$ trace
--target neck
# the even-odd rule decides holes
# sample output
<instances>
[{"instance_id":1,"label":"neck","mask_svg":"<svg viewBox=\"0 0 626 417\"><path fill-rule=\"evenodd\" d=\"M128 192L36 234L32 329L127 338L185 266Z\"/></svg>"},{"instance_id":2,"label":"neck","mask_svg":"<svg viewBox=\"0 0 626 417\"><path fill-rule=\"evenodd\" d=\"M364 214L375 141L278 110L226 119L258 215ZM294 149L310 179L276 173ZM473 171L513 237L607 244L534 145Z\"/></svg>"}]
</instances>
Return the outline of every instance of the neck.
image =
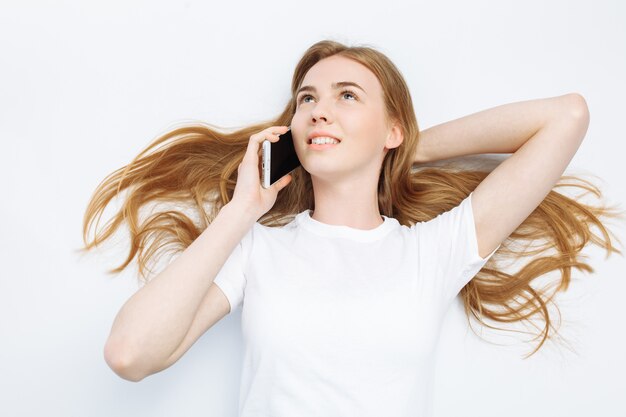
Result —
<instances>
[{"instance_id":1,"label":"neck","mask_svg":"<svg viewBox=\"0 0 626 417\"><path fill-rule=\"evenodd\" d=\"M375 186L364 184L362 180L338 182L324 181L318 178L313 179L315 208L310 217L322 223L330 225L341 225L363 230L371 230L381 225L384 221L378 207L378 198Z\"/></svg>"}]
</instances>

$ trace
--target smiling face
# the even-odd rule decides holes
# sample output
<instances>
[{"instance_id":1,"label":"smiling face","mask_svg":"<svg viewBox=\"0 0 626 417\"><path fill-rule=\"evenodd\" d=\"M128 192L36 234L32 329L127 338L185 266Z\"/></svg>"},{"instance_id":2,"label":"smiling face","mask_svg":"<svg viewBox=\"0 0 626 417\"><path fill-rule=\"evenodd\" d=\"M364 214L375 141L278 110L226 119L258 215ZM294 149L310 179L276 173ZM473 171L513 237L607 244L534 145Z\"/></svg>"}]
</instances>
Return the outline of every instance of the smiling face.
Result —
<instances>
[{"instance_id":1,"label":"smiling face","mask_svg":"<svg viewBox=\"0 0 626 417\"><path fill-rule=\"evenodd\" d=\"M351 174L362 175L364 171L378 175L386 150L398 146L401 142L401 138L391 134L391 129L386 116L382 86L375 75L368 68L353 60L335 55L321 60L311 67L305 76L296 97L297 108L291 122L291 130L297 154L305 170L315 177L330 179L336 179ZM340 140L340 144L319 146L310 144L309 136L320 131L326 132L325 136L331 136Z\"/></svg>"}]
</instances>

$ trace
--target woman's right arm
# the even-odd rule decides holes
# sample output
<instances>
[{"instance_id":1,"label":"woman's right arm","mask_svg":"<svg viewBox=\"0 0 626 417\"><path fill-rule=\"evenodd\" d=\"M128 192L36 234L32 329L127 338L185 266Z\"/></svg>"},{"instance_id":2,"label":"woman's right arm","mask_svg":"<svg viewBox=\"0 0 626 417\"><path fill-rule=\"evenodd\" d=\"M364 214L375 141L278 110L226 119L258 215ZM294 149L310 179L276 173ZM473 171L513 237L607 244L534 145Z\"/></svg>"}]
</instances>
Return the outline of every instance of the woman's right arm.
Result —
<instances>
[{"instance_id":1,"label":"woman's right arm","mask_svg":"<svg viewBox=\"0 0 626 417\"><path fill-rule=\"evenodd\" d=\"M267 189L261 187L259 169L259 155L261 144L265 139L275 143L279 138L277 132L285 133L288 126L273 126L251 136L244 156L239 166L236 186L231 200L221 208L217 216L189 247L160 273L139 290L123 305L115 319L104 352L106 362L120 377L133 381L139 381L149 375L163 370L179 359L200 336L227 313L225 295L213 285L213 281L235 248L258 219L274 205L278 192L291 182L291 175L286 175Z\"/></svg>"},{"instance_id":2,"label":"woman's right arm","mask_svg":"<svg viewBox=\"0 0 626 417\"><path fill-rule=\"evenodd\" d=\"M115 318L104 352L106 363L122 378L134 381L138 381L169 366L179 358L201 334L197 330L193 341L187 341L183 352L179 348L193 324L197 328L199 323L194 323L194 318L214 279L236 246L259 218L253 211L231 201L222 207L217 216L189 247L161 272L133 295L123 306ZM204 317L204 324L209 323L209 327L226 314L220 309L212 307L211 312L214 317Z\"/></svg>"}]
</instances>

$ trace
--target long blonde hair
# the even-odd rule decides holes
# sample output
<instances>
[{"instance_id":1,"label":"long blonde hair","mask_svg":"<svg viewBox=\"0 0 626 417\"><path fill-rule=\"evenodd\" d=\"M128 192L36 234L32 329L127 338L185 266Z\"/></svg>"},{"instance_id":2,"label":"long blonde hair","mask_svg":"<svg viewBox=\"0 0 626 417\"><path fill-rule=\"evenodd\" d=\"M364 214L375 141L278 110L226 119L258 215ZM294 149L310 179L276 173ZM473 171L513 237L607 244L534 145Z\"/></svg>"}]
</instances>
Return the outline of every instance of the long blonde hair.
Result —
<instances>
[{"instance_id":1,"label":"long blonde hair","mask_svg":"<svg viewBox=\"0 0 626 417\"><path fill-rule=\"evenodd\" d=\"M125 269L136 256L140 278L145 284L151 264L166 253L175 254L187 248L214 219L221 208L232 198L237 179L237 168L243 157L251 135L271 126L290 125L296 106L295 95L307 71L322 58L338 55L354 60L370 69L382 84L388 119L399 122L405 141L385 155L378 184L378 201L380 212L408 226L429 220L459 205L490 172L453 169L444 167L421 167L412 160L419 138L419 130L409 90L399 70L384 54L366 46L347 46L333 40L323 40L311 46L296 65L291 84L292 96L282 113L274 119L228 132L203 122L189 123L174 128L158 137L128 164L111 173L98 185L87 206L83 223L84 253L111 237L125 220L130 232L130 250L124 263L108 272L118 273ZM503 323L528 322L538 316L545 324L533 340L541 337L539 344L527 357L535 353L551 335L549 330L553 328L548 307L556 292L566 290L570 282L572 267L592 273L593 268L580 260L580 253L589 241L611 252L622 253L611 245L610 233L600 220L601 216L620 217L616 211L603 206L590 206L552 190L537 208L505 241L484 267L461 291L466 315L493 329L484 319ZM273 227L284 225L304 209L314 209L313 189L310 175L300 166L291 173L292 181L278 195L274 206L258 220L262 224ZM520 259L544 252L555 247L557 254L532 258L517 272L509 274L495 267L499 260L506 258ZM126 194L121 207L100 231L97 226L106 206L124 190ZM601 197L600 190L589 182L572 176L563 176L555 187L570 186L585 189ZM560 271L560 279L550 292L545 288L537 288L535 279L551 271ZM140 216L140 209L159 203L175 203L177 207ZM512 243L530 242L544 239L545 245L536 250L510 249ZM591 232L593 224L600 230L604 240ZM88 238L95 221L96 232L92 240Z\"/></svg>"}]
</instances>

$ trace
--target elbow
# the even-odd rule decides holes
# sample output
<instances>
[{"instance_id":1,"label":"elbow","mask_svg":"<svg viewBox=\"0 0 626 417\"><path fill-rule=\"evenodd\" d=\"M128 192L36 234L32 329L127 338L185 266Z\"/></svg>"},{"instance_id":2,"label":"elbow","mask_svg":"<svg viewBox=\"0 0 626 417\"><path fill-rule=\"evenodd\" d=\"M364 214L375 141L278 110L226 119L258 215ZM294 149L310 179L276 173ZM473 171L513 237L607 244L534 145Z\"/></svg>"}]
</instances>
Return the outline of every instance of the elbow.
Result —
<instances>
[{"instance_id":1,"label":"elbow","mask_svg":"<svg viewBox=\"0 0 626 417\"><path fill-rule=\"evenodd\" d=\"M113 346L109 339L106 344L104 350L104 357L105 361L111 370L112 369L119 377L132 382L138 382L145 378L144 374L139 372L133 364L132 359L131 361L130 356L121 350Z\"/></svg>"},{"instance_id":2,"label":"elbow","mask_svg":"<svg viewBox=\"0 0 626 417\"><path fill-rule=\"evenodd\" d=\"M590 117L589 110L587 103L585 99L581 94L577 93L571 93L567 95L569 102L570 114L577 119L583 121L588 125Z\"/></svg>"}]
</instances>

